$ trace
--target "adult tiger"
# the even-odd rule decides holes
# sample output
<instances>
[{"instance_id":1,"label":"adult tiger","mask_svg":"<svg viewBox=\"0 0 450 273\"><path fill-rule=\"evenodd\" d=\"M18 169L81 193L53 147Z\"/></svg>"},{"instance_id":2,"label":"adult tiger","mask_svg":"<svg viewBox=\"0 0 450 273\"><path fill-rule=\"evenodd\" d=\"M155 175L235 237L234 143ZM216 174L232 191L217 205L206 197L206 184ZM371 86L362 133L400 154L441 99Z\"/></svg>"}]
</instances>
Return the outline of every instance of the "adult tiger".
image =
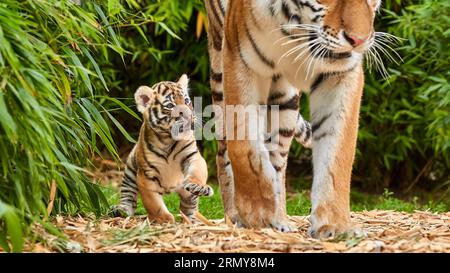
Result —
<instances>
[{"instance_id":1,"label":"adult tiger","mask_svg":"<svg viewBox=\"0 0 450 273\"><path fill-rule=\"evenodd\" d=\"M263 141L239 140L230 139L219 141L219 150L217 158L218 173L226 214L233 220L247 227L264 227L271 226L282 231L288 231L293 228L288 224L285 205L285 173L289 146L294 135L298 116L299 90L309 93L313 140L313 178L310 234L314 237L327 237L350 229L349 197L351 173L355 153L360 103L364 81L362 65L363 55L374 42L373 21L381 0L205 0L208 17L208 34L213 102L220 105L250 105L273 104L279 105L280 126L278 133L281 139L277 150L269 152ZM221 128L226 114L217 117L217 125ZM235 124L228 124L224 127L237 129Z\"/></svg>"}]
</instances>

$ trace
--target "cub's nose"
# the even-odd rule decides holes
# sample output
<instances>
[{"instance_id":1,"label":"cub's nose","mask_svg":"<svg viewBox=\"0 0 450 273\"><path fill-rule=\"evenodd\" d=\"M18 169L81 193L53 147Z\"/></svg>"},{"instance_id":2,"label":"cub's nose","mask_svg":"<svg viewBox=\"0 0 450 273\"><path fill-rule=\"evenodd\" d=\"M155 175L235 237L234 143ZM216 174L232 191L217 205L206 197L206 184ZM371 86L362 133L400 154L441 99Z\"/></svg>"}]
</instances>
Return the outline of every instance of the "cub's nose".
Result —
<instances>
[{"instance_id":1,"label":"cub's nose","mask_svg":"<svg viewBox=\"0 0 450 273\"><path fill-rule=\"evenodd\" d=\"M356 47L362 44L367 40L369 36L367 36L363 38L357 37L359 36L354 36L350 35L345 32L344 31L344 36L347 41L349 42L351 46Z\"/></svg>"},{"instance_id":2,"label":"cub's nose","mask_svg":"<svg viewBox=\"0 0 450 273\"><path fill-rule=\"evenodd\" d=\"M189 120L192 114L191 110L187 106L183 105L177 105L172 111L171 116L177 120L183 119L187 119Z\"/></svg>"}]
</instances>

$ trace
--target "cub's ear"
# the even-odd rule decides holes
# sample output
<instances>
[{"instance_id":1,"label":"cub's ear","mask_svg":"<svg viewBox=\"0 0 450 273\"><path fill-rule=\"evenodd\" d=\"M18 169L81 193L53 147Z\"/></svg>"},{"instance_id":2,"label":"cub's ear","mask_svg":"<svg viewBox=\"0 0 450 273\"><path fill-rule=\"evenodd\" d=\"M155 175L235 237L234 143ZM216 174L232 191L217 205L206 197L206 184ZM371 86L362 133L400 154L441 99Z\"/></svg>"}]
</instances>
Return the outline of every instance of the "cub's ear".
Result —
<instances>
[{"instance_id":1,"label":"cub's ear","mask_svg":"<svg viewBox=\"0 0 450 273\"><path fill-rule=\"evenodd\" d=\"M179 83L186 92L188 88L188 84L189 80L186 74L183 74L178 81L178 85Z\"/></svg>"},{"instance_id":2,"label":"cub's ear","mask_svg":"<svg viewBox=\"0 0 450 273\"><path fill-rule=\"evenodd\" d=\"M150 104L151 99L153 98L154 92L150 87L146 86L141 86L136 90L135 95L134 95L138 111L142 113L145 111Z\"/></svg>"}]
</instances>

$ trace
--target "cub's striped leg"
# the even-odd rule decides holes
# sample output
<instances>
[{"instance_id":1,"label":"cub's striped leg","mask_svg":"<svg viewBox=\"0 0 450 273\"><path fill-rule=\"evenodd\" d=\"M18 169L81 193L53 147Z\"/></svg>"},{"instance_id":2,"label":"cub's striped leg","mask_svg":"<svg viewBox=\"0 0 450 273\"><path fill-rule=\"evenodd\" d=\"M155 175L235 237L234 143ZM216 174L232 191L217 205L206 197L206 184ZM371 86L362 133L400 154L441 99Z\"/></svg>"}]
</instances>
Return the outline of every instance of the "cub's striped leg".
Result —
<instances>
[{"instance_id":1,"label":"cub's striped leg","mask_svg":"<svg viewBox=\"0 0 450 273\"><path fill-rule=\"evenodd\" d=\"M226 133L226 129L224 125L224 107L222 55L223 29L224 20L227 1L223 0L205 0L205 5L208 17L208 41L209 45L208 48L210 60L210 82L213 104L221 108L221 112L217 111L214 116L215 122L216 138L218 141L218 152L216 158L218 180L220 187L222 200L224 207L225 214L234 222L236 222L237 214L234 203L234 191L233 174L230 161L228 157L227 146L225 137Z\"/></svg>"},{"instance_id":2,"label":"cub's striped leg","mask_svg":"<svg viewBox=\"0 0 450 273\"><path fill-rule=\"evenodd\" d=\"M214 193L212 188L208 185L206 185L207 179L208 178L207 165L205 161L198 151L186 155L184 159L181 161L181 165L183 172L185 176L185 180L182 186L188 192L195 195L200 196L212 196Z\"/></svg>"},{"instance_id":3,"label":"cub's striped leg","mask_svg":"<svg viewBox=\"0 0 450 273\"><path fill-rule=\"evenodd\" d=\"M158 168L150 163L148 158L147 153L144 149L139 149L136 154L138 159L140 160L140 168L137 173L137 185L145 208L148 213L148 219L153 222L160 223L174 223L175 221L174 217L168 210L164 203L162 195L165 191L161 184L160 172ZM144 146L143 142L141 142L143 148Z\"/></svg>"},{"instance_id":4,"label":"cub's striped leg","mask_svg":"<svg viewBox=\"0 0 450 273\"><path fill-rule=\"evenodd\" d=\"M185 181L177 191L180 197L180 209L182 213L191 219L194 219L195 214L198 210L199 196L213 196L213 190L210 186L206 185L207 179L208 178L207 165L205 161L198 151L194 151L187 154L181 161L181 167L185 176Z\"/></svg>"},{"instance_id":5,"label":"cub's striped leg","mask_svg":"<svg viewBox=\"0 0 450 273\"><path fill-rule=\"evenodd\" d=\"M164 193L163 189L159 184L159 178L155 177L151 177L143 172L145 171L139 170L137 177L139 190L141 194L142 201L145 208L148 213L148 217L149 221L154 222L161 224L166 223L174 223L175 221L174 217L168 210L163 200L162 194Z\"/></svg>"},{"instance_id":6,"label":"cub's striped leg","mask_svg":"<svg viewBox=\"0 0 450 273\"><path fill-rule=\"evenodd\" d=\"M268 100L269 111L268 125L270 129L270 138L266 140L266 145L269 151L270 160L276 172L277 176L276 182L280 184L278 187L281 192L279 196L279 213L283 219L287 219L286 204L286 197L285 174L289 150L297 125L299 101L299 95L297 89L290 85L285 79L275 75L272 79L271 88ZM289 229L281 231L289 231L294 229L288 225L285 226ZM273 106L278 107L276 111Z\"/></svg>"},{"instance_id":7,"label":"cub's striped leg","mask_svg":"<svg viewBox=\"0 0 450 273\"><path fill-rule=\"evenodd\" d=\"M134 215L136 209L137 203L138 187L136 181L137 167L136 156L135 152L136 148L135 146L130 153L127 160L126 164L126 168L124 172L124 175L121 186L120 199L119 205L111 207L111 212L114 216L119 217L117 216L125 217Z\"/></svg>"},{"instance_id":8,"label":"cub's striped leg","mask_svg":"<svg viewBox=\"0 0 450 273\"><path fill-rule=\"evenodd\" d=\"M195 219L195 214L198 210L199 198L199 196L191 193L183 188L181 188L176 192L179 194L180 200L180 211L190 219L193 220Z\"/></svg>"},{"instance_id":9,"label":"cub's striped leg","mask_svg":"<svg viewBox=\"0 0 450 273\"><path fill-rule=\"evenodd\" d=\"M332 77L322 81L311 95L310 105L312 117L313 143L313 168L314 174L311 198L312 202L310 235L317 238L333 236L334 234L344 232L351 228L349 198L351 173L355 152L360 104L363 86L363 76L362 67L358 68L341 76L337 79Z\"/></svg>"}]
</instances>

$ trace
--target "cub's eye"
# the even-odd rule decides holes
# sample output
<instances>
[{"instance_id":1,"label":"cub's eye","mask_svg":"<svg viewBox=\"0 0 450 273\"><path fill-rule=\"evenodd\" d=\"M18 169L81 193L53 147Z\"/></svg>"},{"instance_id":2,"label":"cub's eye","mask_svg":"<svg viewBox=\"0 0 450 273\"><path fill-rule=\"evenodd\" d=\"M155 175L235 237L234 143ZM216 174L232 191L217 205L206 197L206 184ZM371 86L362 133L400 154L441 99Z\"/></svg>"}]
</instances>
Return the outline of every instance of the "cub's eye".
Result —
<instances>
[{"instance_id":1,"label":"cub's eye","mask_svg":"<svg viewBox=\"0 0 450 273\"><path fill-rule=\"evenodd\" d=\"M185 100L185 104L188 105L192 102L191 101L189 97L186 97Z\"/></svg>"},{"instance_id":2,"label":"cub's eye","mask_svg":"<svg viewBox=\"0 0 450 273\"><path fill-rule=\"evenodd\" d=\"M175 104L173 103L170 103L166 104L165 108L170 109L171 109L175 107Z\"/></svg>"}]
</instances>

